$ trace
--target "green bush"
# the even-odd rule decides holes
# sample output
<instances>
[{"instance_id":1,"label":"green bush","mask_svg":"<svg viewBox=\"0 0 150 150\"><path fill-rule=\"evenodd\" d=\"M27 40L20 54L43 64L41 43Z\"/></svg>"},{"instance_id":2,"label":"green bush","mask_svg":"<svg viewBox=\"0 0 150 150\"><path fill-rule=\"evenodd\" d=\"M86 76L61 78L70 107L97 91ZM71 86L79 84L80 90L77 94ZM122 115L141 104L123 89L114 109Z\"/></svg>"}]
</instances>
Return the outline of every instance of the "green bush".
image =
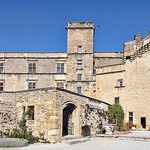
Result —
<instances>
[{"instance_id":1,"label":"green bush","mask_svg":"<svg viewBox=\"0 0 150 150\"><path fill-rule=\"evenodd\" d=\"M27 139L31 144L38 141L39 139L39 137L37 137L33 136L31 131L27 131L26 120L25 106L24 108L23 106L23 111L22 118L19 123L19 128L21 129L15 128L13 128L11 132L7 132L7 133L0 132L0 136L1 134L3 138L4 134L6 137L11 138L16 138Z\"/></svg>"},{"instance_id":2,"label":"green bush","mask_svg":"<svg viewBox=\"0 0 150 150\"><path fill-rule=\"evenodd\" d=\"M114 122L116 126L116 130L121 130L123 128L124 122L124 112L122 106L119 105L119 104L115 104L111 106L108 106L108 111L112 120L113 120L113 124Z\"/></svg>"}]
</instances>

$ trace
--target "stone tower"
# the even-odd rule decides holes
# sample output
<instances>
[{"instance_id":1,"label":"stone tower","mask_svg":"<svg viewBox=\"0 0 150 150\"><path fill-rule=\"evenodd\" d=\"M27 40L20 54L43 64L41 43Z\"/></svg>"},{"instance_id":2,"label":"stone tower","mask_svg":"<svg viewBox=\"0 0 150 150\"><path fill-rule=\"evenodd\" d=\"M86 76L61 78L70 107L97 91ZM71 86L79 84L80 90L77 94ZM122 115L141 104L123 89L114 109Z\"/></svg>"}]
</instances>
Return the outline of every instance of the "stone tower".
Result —
<instances>
[{"instance_id":1,"label":"stone tower","mask_svg":"<svg viewBox=\"0 0 150 150\"><path fill-rule=\"evenodd\" d=\"M93 59L94 55L94 33L95 27L93 23L91 22L68 22L66 29L67 31L67 58L68 56L67 63L67 86L66 88L72 91L89 96L90 95L90 91L92 91L91 86L93 86L93 81L94 83L93 76L93 63L94 63Z\"/></svg>"}]
</instances>

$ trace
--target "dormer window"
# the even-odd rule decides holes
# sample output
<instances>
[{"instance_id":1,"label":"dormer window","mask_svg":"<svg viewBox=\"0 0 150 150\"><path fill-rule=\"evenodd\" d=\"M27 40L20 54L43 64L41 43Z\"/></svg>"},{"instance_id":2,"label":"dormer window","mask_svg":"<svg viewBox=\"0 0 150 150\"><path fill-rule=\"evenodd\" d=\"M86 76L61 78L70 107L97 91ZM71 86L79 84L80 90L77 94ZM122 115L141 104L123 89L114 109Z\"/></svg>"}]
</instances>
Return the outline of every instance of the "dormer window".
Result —
<instances>
[{"instance_id":1,"label":"dormer window","mask_svg":"<svg viewBox=\"0 0 150 150\"><path fill-rule=\"evenodd\" d=\"M82 53L82 46L78 46L77 53Z\"/></svg>"}]
</instances>

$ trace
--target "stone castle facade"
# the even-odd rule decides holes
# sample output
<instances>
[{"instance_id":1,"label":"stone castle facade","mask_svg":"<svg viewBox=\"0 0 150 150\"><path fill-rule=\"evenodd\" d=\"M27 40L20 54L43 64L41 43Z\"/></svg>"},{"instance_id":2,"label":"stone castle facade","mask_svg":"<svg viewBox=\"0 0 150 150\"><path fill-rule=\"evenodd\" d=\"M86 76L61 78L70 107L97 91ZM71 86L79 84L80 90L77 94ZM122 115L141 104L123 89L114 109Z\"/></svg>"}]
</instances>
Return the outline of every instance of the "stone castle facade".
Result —
<instances>
[{"instance_id":1,"label":"stone castle facade","mask_svg":"<svg viewBox=\"0 0 150 150\"><path fill-rule=\"evenodd\" d=\"M149 50L150 34L142 39L140 34L135 35L135 39L124 43L124 53L120 52L94 52L94 37L95 27L92 22L69 22L66 27L67 33L67 52L63 53L44 53L24 52L14 53L0 52L0 94L1 114L1 116L7 113L8 117L14 113L13 118L11 121L7 118L0 121L1 129L7 129L7 125L12 128L21 117L22 111L22 107L25 106L27 111L31 112L35 111L33 116L32 112L27 122L30 129L37 135L37 132L46 132L46 138L53 142L61 141L62 135L74 134L75 135L81 135L82 128L89 125L92 135L100 132L99 124L109 123L106 113L109 104L119 103L123 106L125 113L125 122L131 120L136 124L138 129L143 128L149 128L150 126L149 104L150 96L149 97L150 89L149 73L150 67ZM87 117L86 111L87 106L94 112L88 111L90 114L88 120L83 118ZM98 124L93 122L95 120L99 120ZM103 113L103 119L100 117Z\"/></svg>"}]
</instances>

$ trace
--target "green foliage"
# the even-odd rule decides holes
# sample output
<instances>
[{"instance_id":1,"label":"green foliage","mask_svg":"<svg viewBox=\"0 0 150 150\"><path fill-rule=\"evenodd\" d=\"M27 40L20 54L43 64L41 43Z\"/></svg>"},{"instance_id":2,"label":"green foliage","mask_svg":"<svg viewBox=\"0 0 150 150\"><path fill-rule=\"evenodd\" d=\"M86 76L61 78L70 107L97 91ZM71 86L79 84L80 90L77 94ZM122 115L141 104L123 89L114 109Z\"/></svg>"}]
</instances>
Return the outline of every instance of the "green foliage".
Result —
<instances>
[{"instance_id":1,"label":"green foliage","mask_svg":"<svg viewBox=\"0 0 150 150\"><path fill-rule=\"evenodd\" d=\"M41 91L49 92L48 91L48 89L41 89Z\"/></svg>"},{"instance_id":2,"label":"green foliage","mask_svg":"<svg viewBox=\"0 0 150 150\"><path fill-rule=\"evenodd\" d=\"M26 117L27 113L25 111L25 107L23 107L23 112L22 117L19 123L19 128L21 129L15 128L13 128L11 132L3 133L3 132L1 133L0 131L0 134L4 134L9 138L19 138L26 139L30 142L29 143L33 144L33 143L38 141L39 139L39 137L37 137L33 136L31 131L27 131L26 121Z\"/></svg>"},{"instance_id":3,"label":"green foliage","mask_svg":"<svg viewBox=\"0 0 150 150\"><path fill-rule=\"evenodd\" d=\"M44 140L44 138L45 132L39 132L40 139L43 140Z\"/></svg>"},{"instance_id":4,"label":"green foliage","mask_svg":"<svg viewBox=\"0 0 150 150\"><path fill-rule=\"evenodd\" d=\"M124 120L124 112L122 106L121 106L118 104L114 104L113 106L109 106L108 108L108 112L109 112L111 118L116 125L116 130L121 130L123 126Z\"/></svg>"},{"instance_id":5,"label":"green foliage","mask_svg":"<svg viewBox=\"0 0 150 150\"><path fill-rule=\"evenodd\" d=\"M27 130L25 129L27 128L26 125L26 119L25 106L23 106L23 111L22 118L19 123L19 128L20 128L22 132L26 133Z\"/></svg>"}]
</instances>

